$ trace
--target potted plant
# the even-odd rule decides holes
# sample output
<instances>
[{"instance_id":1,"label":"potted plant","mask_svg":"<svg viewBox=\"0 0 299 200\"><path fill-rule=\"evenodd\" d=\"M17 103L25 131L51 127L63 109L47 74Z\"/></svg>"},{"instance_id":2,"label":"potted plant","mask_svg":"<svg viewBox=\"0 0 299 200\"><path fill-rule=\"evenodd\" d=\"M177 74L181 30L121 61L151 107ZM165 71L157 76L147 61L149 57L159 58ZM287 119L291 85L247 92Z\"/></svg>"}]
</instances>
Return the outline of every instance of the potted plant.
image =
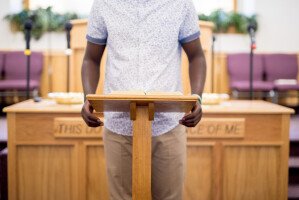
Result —
<instances>
[{"instance_id":1,"label":"potted plant","mask_svg":"<svg viewBox=\"0 0 299 200\"><path fill-rule=\"evenodd\" d=\"M198 16L199 20L208 21L209 21L213 22L215 26L214 29L215 33L246 33L248 24L251 24L256 26L256 28L258 24L256 15L255 15L248 17L240 13L234 12L230 12L228 13L220 9L214 11L209 15L204 15L202 14Z\"/></svg>"},{"instance_id":2,"label":"potted plant","mask_svg":"<svg viewBox=\"0 0 299 200\"><path fill-rule=\"evenodd\" d=\"M25 33L24 30L24 24L27 19L31 19L33 23L32 32L32 37L37 40L40 39L43 34L47 32L56 32L63 31L65 22L66 22L73 19L77 19L78 15L74 13L69 13L61 14L53 12L51 7L49 7L45 9L39 8L35 10L29 10L25 9L18 13L10 14L4 17L8 21L9 21L12 32L21 32Z\"/></svg>"}]
</instances>

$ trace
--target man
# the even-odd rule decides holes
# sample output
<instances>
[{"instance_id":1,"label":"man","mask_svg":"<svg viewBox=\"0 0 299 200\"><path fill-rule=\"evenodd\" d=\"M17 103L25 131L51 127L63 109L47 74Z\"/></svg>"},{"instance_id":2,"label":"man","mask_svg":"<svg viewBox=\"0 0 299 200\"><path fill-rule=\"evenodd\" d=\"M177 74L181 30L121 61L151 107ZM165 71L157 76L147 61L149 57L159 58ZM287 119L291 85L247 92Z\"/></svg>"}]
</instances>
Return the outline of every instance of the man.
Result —
<instances>
[{"instance_id":1,"label":"man","mask_svg":"<svg viewBox=\"0 0 299 200\"><path fill-rule=\"evenodd\" d=\"M169 92L182 91L181 70L181 52L182 46L188 56L189 64L189 71L192 93L201 96L204 86L206 71L205 60L199 38L198 18L191 0L95 0L89 18L87 34L87 45L82 67L82 80L85 95L95 93L99 79L99 66L105 47L108 52L105 76L104 93L109 93L113 91L156 91ZM184 173L186 160L186 142L185 127L194 127L200 121L202 114L200 102L198 102L191 112L184 117L184 113L156 113L154 119L152 127L152 198L158 200L178 200L182 199ZM132 193L132 165L132 123L129 117L129 113L104 113L105 118L105 127L103 137L107 168L109 190L111 200L131 199ZM92 114L93 108L86 100L82 109L82 116L88 126L95 127L104 125L101 121Z\"/></svg>"}]
</instances>

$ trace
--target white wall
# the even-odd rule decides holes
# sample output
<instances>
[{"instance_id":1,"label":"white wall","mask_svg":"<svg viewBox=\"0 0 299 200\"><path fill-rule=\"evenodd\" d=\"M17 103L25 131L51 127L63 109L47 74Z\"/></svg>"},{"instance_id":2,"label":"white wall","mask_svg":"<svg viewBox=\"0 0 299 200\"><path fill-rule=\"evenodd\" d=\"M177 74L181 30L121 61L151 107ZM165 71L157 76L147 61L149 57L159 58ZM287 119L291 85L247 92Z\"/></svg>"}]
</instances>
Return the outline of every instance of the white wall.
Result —
<instances>
[{"instance_id":1,"label":"white wall","mask_svg":"<svg viewBox=\"0 0 299 200\"><path fill-rule=\"evenodd\" d=\"M9 23L5 20L2 18L8 14L12 12L18 12L21 8L22 7L21 0L0 0L0 49L8 49L23 50L25 46L25 44L24 37L22 33L12 33L10 29ZM66 47L66 39L65 33L61 32L63 33L48 33L46 34L39 40L38 41L34 39L31 40L31 49L36 51L41 50L45 50L49 49L56 50L64 50ZM15 2L19 2L19 6L17 3Z\"/></svg>"},{"instance_id":2,"label":"white wall","mask_svg":"<svg viewBox=\"0 0 299 200\"><path fill-rule=\"evenodd\" d=\"M261 51L270 52L299 52L299 4L299 0L257 0L256 4L256 8L259 18L260 29L257 35L257 43Z\"/></svg>"},{"instance_id":3,"label":"white wall","mask_svg":"<svg viewBox=\"0 0 299 200\"><path fill-rule=\"evenodd\" d=\"M256 35L256 41L257 47L256 52L272 52L299 53L299 11L299 0L256 0L255 5L256 12L258 16L259 29ZM215 50L221 52L244 52L249 51L250 43L249 37L246 35L241 35L221 34L216 36L217 40L215 44Z\"/></svg>"},{"instance_id":4,"label":"white wall","mask_svg":"<svg viewBox=\"0 0 299 200\"><path fill-rule=\"evenodd\" d=\"M299 0L255 0L255 8L258 15L259 29L256 36L257 52L299 52L299 5ZM236 34L221 34L216 36L215 50L218 52L245 52L249 51L250 41L248 35ZM0 49L23 49L24 47L23 35L19 33L13 35L10 31L8 23L3 20L0 20ZM65 35L62 33L54 33L50 34L47 34L38 41L33 40L31 45L32 49L39 50L48 49L61 50L65 49ZM16 10L15 2L17 1L21 2L21 0L0 0L0 19L12 10ZM243 6L247 4L239 4Z\"/></svg>"}]
</instances>

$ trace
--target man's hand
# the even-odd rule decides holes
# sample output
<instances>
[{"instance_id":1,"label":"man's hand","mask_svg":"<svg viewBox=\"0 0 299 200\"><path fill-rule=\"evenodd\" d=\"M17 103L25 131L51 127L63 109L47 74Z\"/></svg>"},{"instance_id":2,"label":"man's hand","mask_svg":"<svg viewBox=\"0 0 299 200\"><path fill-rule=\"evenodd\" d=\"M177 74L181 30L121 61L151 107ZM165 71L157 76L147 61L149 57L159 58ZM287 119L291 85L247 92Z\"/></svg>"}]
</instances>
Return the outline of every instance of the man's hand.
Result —
<instances>
[{"instance_id":1,"label":"man's hand","mask_svg":"<svg viewBox=\"0 0 299 200\"><path fill-rule=\"evenodd\" d=\"M202 110L201 105L197 102L195 106L192 108L191 113L184 116L179 122L181 124L187 127L194 127L198 124L202 117Z\"/></svg>"},{"instance_id":2,"label":"man's hand","mask_svg":"<svg viewBox=\"0 0 299 200\"><path fill-rule=\"evenodd\" d=\"M82 108L81 113L82 116L86 124L90 127L94 127L103 126L104 124L100 119L93 115L93 110L94 110L92 106L89 102L90 101L86 100Z\"/></svg>"}]
</instances>

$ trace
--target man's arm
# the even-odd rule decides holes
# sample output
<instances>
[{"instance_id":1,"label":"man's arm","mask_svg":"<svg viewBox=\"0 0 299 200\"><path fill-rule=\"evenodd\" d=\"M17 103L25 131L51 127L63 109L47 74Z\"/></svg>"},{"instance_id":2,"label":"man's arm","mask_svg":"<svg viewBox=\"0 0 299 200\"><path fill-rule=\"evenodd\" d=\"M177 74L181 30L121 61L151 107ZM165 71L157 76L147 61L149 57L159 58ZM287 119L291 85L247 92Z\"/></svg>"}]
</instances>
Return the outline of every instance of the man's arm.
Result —
<instances>
[{"instance_id":1,"label":"man's arm","mask_svg":"<svg viewBox=\"0 0 299 200\"><path fill-rule=\"evenodd\" d=\"M190 42L183 44L182 45L182 46L186 53L188 58L189 64L189 75L191 87L191 90L192 94L197 94L201 96L203 91L205 82L206 74L206 63L203 51L201 45L200 39L197 39ZM201 119L202 115L202 111L201 106L198 101L196 105L195 105L191 111L191 113L183 117L180 121L181 124L186 126L189 127L195 127Z\"/></svg>"},{"instance_id":2,"label":"man's arm","mask_svg":"<svg viewBox=\"0 0 299 200\"><path fill-rule=\"evenodd\" d=\"M87 42L87 46L86 48L82 66L81 74L84 94L84 104L81 111L81 114L83 118L87 125L91 127L96 127L101 126L104 124L97 117L92 114L93 112L93 108L86 98L87 93L88 94L94 94L96 91L98 85L100 74L100 64L104 50L105 50L105 45L101 45L90 43L92 42Z\"/></svg>"}]
</instances>

